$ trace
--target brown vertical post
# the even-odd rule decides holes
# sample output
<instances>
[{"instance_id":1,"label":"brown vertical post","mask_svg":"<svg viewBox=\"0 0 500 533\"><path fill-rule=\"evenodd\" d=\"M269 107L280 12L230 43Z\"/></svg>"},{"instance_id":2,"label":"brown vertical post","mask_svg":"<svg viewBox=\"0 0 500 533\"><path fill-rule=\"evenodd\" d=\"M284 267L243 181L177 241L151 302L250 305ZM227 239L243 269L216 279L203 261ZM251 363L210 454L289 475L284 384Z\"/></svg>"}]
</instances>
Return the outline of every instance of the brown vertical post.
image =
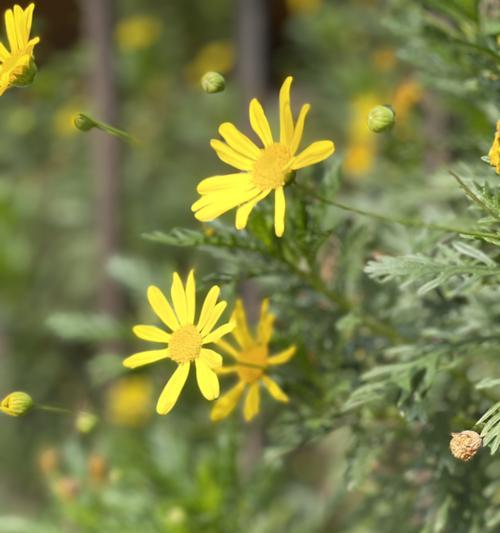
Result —
<instances>
[{"instance_id":1,"label":"brown vertical post","mask_svg":"<svg viewBox=\"0 0 500 533\"><path fill-rule=\"evenodd\" d=\"M270 0L236 0L235 5L237 56L238 60L237 69L237 75L244 99L247 103L252 97L264 97L269 79L271 21L270 16Z\"/></svg>"},{"instance_id":2,"label":"brown vertical post","mask_svg":"<svg viewBox=\"0 0 500 533\"><path fill-rule=\"evenodd\" d=\"M97 250L97 309L116 318L121 314L123 307L123 295L119 286L107 273L108 260L119 251L121 234L120 209L121 186L120 182L121 168L120 140L99 131L92 131L92 171L95 182L95 211ZM114 0L80 0L84 17L84 29L90 52L89 74L90 90L96 118L113 125L118 124L118 96L113 55L113 28Z\"/></svg>"}]
</instances>

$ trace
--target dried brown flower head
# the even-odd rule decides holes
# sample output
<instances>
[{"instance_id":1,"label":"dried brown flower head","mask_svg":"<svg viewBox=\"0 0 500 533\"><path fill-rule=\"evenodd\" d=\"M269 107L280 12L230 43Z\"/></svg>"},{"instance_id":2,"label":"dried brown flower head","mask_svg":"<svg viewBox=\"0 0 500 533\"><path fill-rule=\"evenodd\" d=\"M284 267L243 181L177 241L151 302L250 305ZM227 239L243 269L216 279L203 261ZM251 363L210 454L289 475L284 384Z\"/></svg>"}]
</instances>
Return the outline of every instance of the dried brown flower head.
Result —
<instances>
[{"instance_id":1,"label":"dried brown flower head","mask_svg":"<svg viewBox=\"0 0 500 533\"><path fill-rule=\"evenodd\" d=\"M478 451L482 446L482 440L480 436L477 432L469 430L451 434L450 449L454 457L462 461L468 461L475 456Z\"/></svg>"}]
</instances>

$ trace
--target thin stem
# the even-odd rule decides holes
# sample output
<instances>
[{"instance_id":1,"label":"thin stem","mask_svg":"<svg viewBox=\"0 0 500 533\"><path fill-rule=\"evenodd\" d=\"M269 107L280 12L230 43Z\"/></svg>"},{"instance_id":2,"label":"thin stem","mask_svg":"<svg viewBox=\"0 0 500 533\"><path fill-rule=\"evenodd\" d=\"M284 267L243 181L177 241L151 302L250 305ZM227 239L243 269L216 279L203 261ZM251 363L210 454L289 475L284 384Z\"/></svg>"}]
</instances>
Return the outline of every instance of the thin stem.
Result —
<instances>
[{"instance_id":1,"label":"thin stem","mask_svg":"<svg viewBox=\"0 0 500 533\"><path fill-rule=\"evenodd\" d=\"M343 210L389 223L394 223L410 227L415 227L431 229L436 229L449 232L483 238L498 238L499 236L494 233L486 233L449 227L440 224L426 223L418 220L393 218L347 205L327 198L317 193L313 190L297 183L296 186L317 200L336 207Z\"/></svg>"},{"instance_id":2,"label":"thin stem","mask_svg":"<svg viewBox=\"0 0 500 533\"><path fill-rule=\"evenodd\" d=\"M51 412L63 414L68 414L73 415L74 413L70 410L63 408L52 406L42 405L38 405L38 404L34 406L37 409L49 412Z\"/></svg>"},{"instance_id":3,"label":"thin stem","mask_svg":"<svg viewBox=\"0 0 500 533\"><path fill-rule=\"evenodd\" d=\"M461 188L462 188L466 195L470 200L478 205L495 219L500 220L500 217L497 212L489 207L482 199L477 196L471 188L467 186L463 180L456 174L452 171L449 171L450 173L458 183Z\"/></svg>"}]
</instances>

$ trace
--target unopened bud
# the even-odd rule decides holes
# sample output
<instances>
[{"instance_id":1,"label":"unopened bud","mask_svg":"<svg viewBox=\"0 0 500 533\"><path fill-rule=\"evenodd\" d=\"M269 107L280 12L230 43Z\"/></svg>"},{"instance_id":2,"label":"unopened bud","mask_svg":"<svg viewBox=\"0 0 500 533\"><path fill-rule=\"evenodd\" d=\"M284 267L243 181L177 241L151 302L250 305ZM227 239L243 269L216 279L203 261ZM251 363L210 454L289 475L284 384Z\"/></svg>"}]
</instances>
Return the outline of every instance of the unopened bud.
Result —
<instances>
[{"instance_id":1,"label":"unopened bud","mask_svg":"<svg viewBox=\"0 0 500 533\"><path fill-rule=\"evenodd\" d=\"M90 433L95 427L99 421L98 417L94 414L89 412L81 411L77 415L75 422L75 426L78 431L83 434Z\"/></svg>"},{"instance_id":2,"label":"unopened bud","mask_svg":"<svg viewBox=\"0 0 500 533\"><path fill-rule=\"evenodd\" d=\"M368 128L375 133L379 133L390 129L394 126L395 122L395 112L391 106L387 105L380 105L375 107L369 112L368 117Z\"/></svg>"},{"instance_id":3,"label":"unopened bud","mask_svg":"<svg viewBox=\"0 0 500 533\"><path fill-rule=\"evenodd\" d=\"M205 73L201 79L201 85L204 91L211 94L220 92L224 91L226 83L224 78L221 74L217 72L210 71Z\"/></svg>"},{"instance_id":4,"label":"unopened bud","mask_svg":"<svg viewBox=\"0 0 500 533\"><path fill-rule=\"evenodd\" d=\"M462 461L466 462L473 458L482 446L482 440L480 435L474 431L468 430L457 433L451 433L452 438L450 442L450 450L454 457Z\"/></svg>"},{"instance_id":5,"label":"unopened bud","mask_svg":"<svg viewBox=\"0 0 500 533\"><path fill-rule=\"evenodd\" d=\"M7 414L7 415L16 417L25 415L33 406L33 401L30 395L24 392L20 391L16 391L11 393L5 397L2 401L0 405L0 410Z\"/></svg>"},{"instance_id":6,"label":"unopened bud","mask_svg":"<svg viewBox=\"0 0 500 533\"><path fill-rule=\"evenodd\" d=\"M87 115L80 112L74 119L74 123L75 127L81 131L86 132L98 126L97 122L93 119Z\"/></svg>"}]
</instances>

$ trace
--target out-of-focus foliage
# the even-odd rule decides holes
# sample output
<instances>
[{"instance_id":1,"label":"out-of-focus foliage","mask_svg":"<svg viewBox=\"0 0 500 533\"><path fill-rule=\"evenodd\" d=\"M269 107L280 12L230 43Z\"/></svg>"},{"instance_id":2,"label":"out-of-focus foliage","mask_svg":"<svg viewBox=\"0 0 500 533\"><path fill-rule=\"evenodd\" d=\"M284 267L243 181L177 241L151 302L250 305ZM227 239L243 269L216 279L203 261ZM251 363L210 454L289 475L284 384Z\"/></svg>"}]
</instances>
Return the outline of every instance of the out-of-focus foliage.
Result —
<instances>
[{"instance_id":1,"label":"out-of-focus foliage","mask_svg":"<svg viewBox=\"0 0 500 533\"><path fill-rule=\"evenodd\" d=\"M499 460L494 453L500 442L498 404L500 400L499 191L496 170L480 159L488 153L500 114L498 29L494 2L469 0L407 2L403 0L287 1L282 38L272 58L277 87L286 74L294 74L298 90L313 104L303 144L319 137L335 140L338 153L321 167L300 172L287 190L287 226L283 239L274 238L271 202L260 202L243 233L233 229L231 216L202 226L189 213L198 180L222 170L208 144L222 121L237 121L247 103L241 102L233 69L236 61L231 2L141 2L122 0L115 37L123 119L118 126L140 140L140 147L124 146L122 214L125 231L124 253L112 259L107 269L127 293L127 309L123 320L95 313L95 231L88 137L71 126L75 112L92 112L85 86L87 52L83 44L47 58L31 88L8 93L0 99L4 128L0 154L1 281L0 324L2 390L28 390L37 403L63 405L75 413L87 410L100 414L98 425L86 434L78 430L74 417L38 410L18 420L2 417L0 504L0 531L33 533L64 531L224 532L329 531L481 532L499 530ZM152 320L144 293L150 283L166 289L172 269L188 270L195 263L200 291L216 281L229 301L243 295L251 309L258 297L268 297L277 319L273 350L297 344L294 360L275 369L276 378L291 400L287 405L264 401L257 422L246 426L238 415L216 424L209 422L210 403L200 401L192 382L169 417L157 417L151 404L170 370L168 363L126 375L120 361L136 349L128 326ZM464 465L449 454L449 433L473 428L483 435L485 449ZM392 132L376 135L366 126L368 111L379 104L392 104L397 120ZM210 69L226 75L226 92L209 96L199 88L199 77ZM121 341L125 353L100 349L108 341Z\"/></svg>"}]
</instances>

